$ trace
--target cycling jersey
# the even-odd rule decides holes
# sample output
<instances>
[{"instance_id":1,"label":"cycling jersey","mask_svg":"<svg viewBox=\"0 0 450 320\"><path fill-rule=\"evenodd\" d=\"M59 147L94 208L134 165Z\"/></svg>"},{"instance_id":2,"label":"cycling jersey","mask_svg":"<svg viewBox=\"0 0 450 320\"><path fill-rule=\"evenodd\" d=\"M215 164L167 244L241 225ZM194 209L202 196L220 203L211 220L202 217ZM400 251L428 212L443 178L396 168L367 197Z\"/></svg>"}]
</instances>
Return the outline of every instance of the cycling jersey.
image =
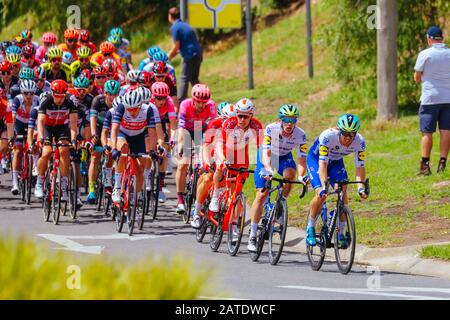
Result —
<instances>
[{"instance_id":1,"label":"cycling jersey","mask_svg":"<svg viewBox=\"0 0 450 320\"><path fill-rule=\"evenodd\" d=\"M71 95L71 99L72 101L76 107L78 114L78 120L77 124L79 131L80 135L83 129L87 127L90 127L89 122L89 116L91 107L94 97L90 94L86 94L86 95L83 101L80 101L75 95Z\"/></svg>"},{"instance_id":2,"label":"cycling jersey","mask_svg":"<svg viewBox=\"0 0 450 320\"><path fill-rule=\"evenodd\" d=\"M355 153L355 161L356 167L364 167L365 155L365 151L366 147L364 138L358 133L349 147L342 146L339 141L340 133L339 129L332 128L324 131L321 134L315 141L310 151L311 155L318 159L319 161L323 161L327 163L330 161L334 161L342 159L343 157L352 153Z\"/></svg>"},{"instance_id":3,"label":"cycling jersey","mask_svg":"<svg viewBox=\"0 0 450 320\"><path fill-rule=\"evenodd\" d=\"M52 127L66 125L70 122L69 121L70 114L77 113L77 109L74 104L70 98L67 94L64 101L61 107L55 104L52 96L48 96L45 100L43 100L39 108L39 114L46 114L45 125L46 126Z\"/></svg>"},{"instance_id":4,"label":"cycling jersey","mask_svg":"<svg viewBox=\"0 0 450 320\"><path fill-rule=\"evenodd\" d=\"M98 96L99 95L104 95L104 88L96 85L94 85L94 87L91 93L94 97Z\"/></svg>"},{"instance_id":5,"label":"cycling jersey","mask_svg":"<svg viewBox=\"0 0 450 320\"><path fill-rule=\"evenodd\" d=\"M256 147L259 148L263 140L263 126L257 119L253 118L250 121L249 125L246 130L240 129L238 126L238 118L234 116L229 118L223 123L221 135L220 134L219 139L223 144L223 151L227 161L235 167L243 167L247 168L249 164L249 159L248 148L250 141L254 139L256 143Z\"/></svg>"},{"instance_id":6,"label":"cycling jersey","mask_svg":"<svg viewBox=\"0 0 450 320\"><path fill-rule=\"evenodd\" d=\"M113 118L115 113L115 109L111 107L111 108L106 111L105 113L104 122L103 120L103 125L102 129L105 129L109 131L110 133L111 129L112 120Z\"/></svg>"},{"instance_id":7,"label":"cycling jersey","mask_svg":"<svg viewBox=\"0 0 450 320\"><path fill-rule=\"evenodd\" d=\"M78 45L81 47L86 46L90 48L92 54L96 52L97 52L97 48L95 44L89 41L90 42L84 43L79 42Z\"/></svg>"},{"instance_id":8,"label":"cycling jersey","mask_svg":"<svg viewBox=\"0 0 450 320\"><path fill-rule=\"evenodd\" d=\"M37 124L36 126L37 120L37 119L39 111L39 106L38 106L35 108L31 109L29 117L28 125L28 129L37 130Z\"/></svg>"},{"instance_id":9,"label":"cycling jersey","mask_svg":"<svg viewBox=\"0 0 450 320\"><path fill-rule=\"evenodd\" d=\"M34 57L40 61L40 63L44 62L45 57L47 50L48 49L44 46L43 45L39 46Z\"/></svg>"},{"instance_id":10,"label":"cycling jersey","mask_svg":"<svg viewBox=\"0 0 450 320\"><path fill-rule=\"evenodd\" d=\"M136 117L132 117L126 110L122 103L117 108L112 119L112 123L116 123L120 124L120 132L127 136L136 136L144 133L149 128L155 128L156 118L157 117L159 121L159 116L154 114L154 109L149 105L142 105Z\"/></svg>"},{"instance_id":11,"label":"cycling jersey","mask_svg":"<svg viewBox=\"0 0 450 320\"><path fill-rule=\"evenodd\" d=\"M51 83L47 81L45 81L43 88L37 88L35 95L39 96L43 93L46 92L50 92L51 90Z\"/></svg>"},{"instance_id":12,"label":"cycling jersey","mask_svg":"<svg viewBox=\"0 0 450 320\"><path fill-rule=\"evenodd\" d=\"M193 99L186 99L181 103L179 111L179 118L178 128L183 128L191 132L200 127L202 131L206 130L207 122L217 117L216 108L215 104L213 100L209 100L206 104L205 109L198 114L195 109Z\"/></svg>"},{"instance_id":13,"label":"cycling jersey","mask_svg":"<svg viewBox=\"0 0 450 320\"><path fill-rule=\"evenodd\" d=\"M175 106L172 98L168 96L166 101L165 105L159 108L158 107L158 112L161 119L165 119L167 118L172 120L176 120L177 118L176 112L175 110ZM150 101L154 104L155 102L154 98L153 97Z\"/></svg>"},{"instance_id":14,"label":"cycling jersey","mask_svg":"<svg viewBox=\"0 0 450 320\"><path fill-rule=\"evenodd\" d=\"M93 54L91 58L91 61L98 63L100 65L106 60L105 56L100 52L97 52ZM113 52L111 56L117 63L117 66L118 70L122 70L121 59L121 58L117 53Z\"/></svg>"},{"instance_id":15,"label":"cycling jersey","mask_svg":"<svg viewBox=\"0 0 450 320\"><path fill-rule=\"evenodd\" d=\"M169 96L174 97L178 96L177 95L177 88L175 80L172 75L168 74L165 77L164 82L169 86L169 90L170 90ZM156 81L152 72L151 84L155 83Z\"/></svg>"},{"instance_id":16,"label":"cycling jersey","mask_svg":"<svg viewBox=\"0 0 450 320\"><path fill-rule=\"evenodd\" d=\"M41 61L36 58L33 59L31 64L28 63L28 60L22 59L21 62L22 66L29 67L29 68L33 68L37 67L41 65Z\"/></svg>"},{"instance_id":17,"label":"cycling jersey","mask_svg":"<svg viewBox=\"0 0 450 320\"><path fill-rule=\"evenodd\" d=\"M38 96L36 95L33 96L31 103L30 111L27 112L23 95L21 94L20 94L13 99L12 106L12 113L16 118L16 122L18 121L25 125L28 125L31 110L39 107L40 101Z\"/></svg>"},{"instance_id":18,"label":"cycling jersey","mask_svg":"<svg viewBox=\"0 0 450 320\"><path fill-rule=\"evenodd\" d=\"M6 95L8 98L8 100L11 100L19 94L20 94L20 90L19 83L20 81L18 77L12 76L12 79L10 84L9 85L5 85L2 80L1 78L0 81L0 90L2 93L2 95Z\"/></svg>"},{"instance_id":19,"label":"cycling jersey","mask_svg":"<svg viewBox=\"0 0 450 320\"><path fill-rule=\"evenodd\" d=\"M276 122L268 125L265 129L264 136L262 147L263 150L271 150L271 158L280 157L284 156L292 152L293 149L297 147L298 149L298 157L306 157L307 148L306 141L306 135L304 131L298 127L295 127L293 132L288 138L282 135L282 122Z\"/></svg>"},{"instance_id":20,"label":"cycling jersey","mask_svg":"<svg viewBox=\"0 0 450 320\"><path fill-rule=\"evenodd\" d=\"M72 55L74 60L78 60L78 57L76 52L79 47L80 49L80 44L79 46L78 42L73 50L69 50L66 43L63 43L58 46L58 47L62 49L63 52L70 52Z\"/></svg>"},{"instance_id":21,"label":"cycling jersey","mask_svg":"<svg viewBox=\"0 0 450 320\"><path fill-rule=\"evenodd\" d=\"M97 126L96 133L92 133L92 134L96 134L99 136L103 127L103 125L105 120L106 112L111 108L106 105L106 99L104 95L100 95L96 97L95 97L91 105L90 112L90 118L95 116L96 118L97 116Z\"/></svg>"},{"instance_id":22,"label":"cycling jersey","mask_svg":"<svg viewBox=\"0 0 450 320\"><path fill-rule=\"evenodd\" d=\"M64 63L61 63L61 65L60 69L55 76L54 72L53 74L51 62L47 62L40 65L45 70L46 78L50 83L54 80L61 79L69 83L71 82L71 70L70 66Z\"/></svg>"},{"instance_id":23,"label":"cycling jersey","mask_svg":"<svg viewBox=\"0 0 450 320\"><path fill-rule=\"evenodd\" d=\"M214 141L218 141L215 138L221 134L223 122L224 122L224 118L218 117L208 123L208 125L204 135L204 139L203 144L208 145L212 144ZM211 158L213 158L215 151L213 146L210 153Z\"/></svg>"},{"instance_id":24,"label":"cycling jersey","mask_svg":"<svg viewBox=\"0 0 450 320\"><path fill-rule=\"evenodd\" d=\"M70 66L71 72L71 76L74 78L78 77L84 69L87 69L91 71L91 73L93 69L98 66L98 63L94 62L95 61L90 61L88 66L87 68L83 68L81 67L81 63L79 60L75 60Z\"/></svg>"},{"instance_id":25,"label":"cycling jersey","mask_svg":"<svg viewBox=\"0 0 450 320\"><path fill-rule=\"evenodd\" d=\"M150 58L147 58L149 62L140 69L141 71L152 72L154 63L155 63L154 61L150 61ZM176 85L176 81L175 68L170 64L166 63L167 69L168 69L168 73L172 76L174 82ZM143 63L145 61L144 59Z\"/></svg>"},{"instance_id":26,"label":"cycling jersey","mask_svg":"<svg viewBox=\"0 0 450 320\"><path fill-rule=\"evenodd\" d=\"M0 133L7 130L7 124L12 123L12 112L8 110L8 100L6 96L1 96L0 99Z\"/></svg>"}]
</instances>

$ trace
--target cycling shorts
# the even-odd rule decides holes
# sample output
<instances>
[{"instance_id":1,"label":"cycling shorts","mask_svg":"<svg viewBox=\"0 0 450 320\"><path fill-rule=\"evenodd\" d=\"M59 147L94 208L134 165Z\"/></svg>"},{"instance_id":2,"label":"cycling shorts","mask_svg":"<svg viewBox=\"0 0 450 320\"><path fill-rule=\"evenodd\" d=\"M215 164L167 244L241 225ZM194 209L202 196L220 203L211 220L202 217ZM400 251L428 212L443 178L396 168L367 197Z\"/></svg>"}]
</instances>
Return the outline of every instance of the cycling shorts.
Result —
<instances>
[{"instance_id":1,"label":"cycling shorts","mask_svg":"<svg viewBox=\"0 0 450 320\"><path fill-rule=\"evenodd\" d=\"M278 158L278 164L272 164L273 168L276 169L279 175L283 176L284 170L288 168L296 169L297 167L295 162L293 159L292 153L289 153L286 155ZM266 180L262 177L265 173L265 169L260 157L260 153L258 150L257 160L254 177L255 186L257 189L264 188Z\"/></svg>"},{"instance_id":2,"label":"cycling shorts","mask_svg":"<svg viewBox=\"0 0 450 320\"><path fill-rule=\"evenodd\" d=\"M129 136L122 132L119 132L118 138L121 139L125 139L128 145L130 152L130 153L135 154L142 155L146 154L145 133L146 132L143 132L135 136Z\"/></svg>"},{"instance_id":3,"label":"cycling shorts","mask_svg":"<svg viewBox=\"0 0 450 320\"><path fill-rule=\"evenodd\" d=\"M311 152L311 148L307 158L307 169L311 185L315 189L321 188L322 186L320 179L319 172L319 160L318 155L316 156ZM330 180L335 181L340 181L348 179L347 172L345 168L343 159L338 160L331 160L328 162L327 173Z\"/></svg>"},{"instance_id":4,"label":"cycling shorts","mask_svg":"<svg viewBox=\"0 0 450 320\"><path fill-rule=\"evenodd\" d=\"M67 125L59 125L57 126L44 126L44 137L45 142L49 143L53 143L53 139L57 142L64 140L70 141L70 133L69 126Z\"/></svg>"}]
</instances>

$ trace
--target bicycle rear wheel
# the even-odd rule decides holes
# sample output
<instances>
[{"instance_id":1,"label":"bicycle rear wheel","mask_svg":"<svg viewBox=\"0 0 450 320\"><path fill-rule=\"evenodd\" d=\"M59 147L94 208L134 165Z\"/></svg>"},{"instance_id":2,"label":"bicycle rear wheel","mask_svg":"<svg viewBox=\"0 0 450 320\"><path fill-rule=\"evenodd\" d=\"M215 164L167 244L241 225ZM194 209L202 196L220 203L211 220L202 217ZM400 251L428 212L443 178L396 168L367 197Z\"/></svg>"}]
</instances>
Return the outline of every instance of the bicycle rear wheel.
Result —
<instances>
[{"instance_id":1,"label":"bicycle rear wheel","mask_svg":"<svg viewBox=\"0 0 450 320\"><path fill-rule=\"evenodd\" d=\"M210 247L213 252L217 251L221 243L223 236L223 216L225 211L221 205L221 209L216 215L218 225L212 224L211 226Z\"/></svg>"},{"instance_id":2,"label":"bicycle rear wheel","mask_svg":"<svg viewBox=\"0 0 450 320\"><path fill-rule=\"evenodd\" d=\"M211 224L209 220L208 219L208 211L210 201L210 197L208 196L203 205L203 212L207 212L201 218L201 223L200 228L196 230L196 241L200 243L202 242L206 234L208 228Z\"/></svg>"},{"instance_id":3,"label":"bicycle rear wheel","mask_svg":"<svg viewBox=\"0 0 450 320\"><path fill-rule=\"evenodd\" d=\"M31 202L31 195L33 180L32 169L33 163L33 159L31 153L27 153L25 156L28 158L28 162L26 176L27 176L26 183L26 204L28 204L28 206Z\"/></svg>"},{"instance_id":4,"label":"bicycle rear wheel","mask_svg":"<svg viewBox=\"0 0 450 320\"><path fill-rule=\"evenodd\" d=\"M334 247L337 264L339 269L342 274L348 274L351 270L354 259L355 250L356 246L356 234L354 218L352 212L344 208L338 217L342 216L344 213L346 216L346 226L344 234L347 239L348 245L344 247L340 246L338 240L338 235L339 229L337 226L334 231ZM335 223L339 224L339 220Z\"/></svg>"},{"instance_id":5,"label":"bicycle rear wheel","mask_svg":"<svg viewBox=\"0 0 450 320\"><path fill-rule=\"evenodd\" d=\"M125 219L123 213L123 212L118 206L114 205L113 205L111 209L112 211L112 215L113 219L116 223L116 229L118 233L122 232L123 227Z\"/></svg>"},{"instance_id":6,"label":"bicycle rear wheel","mask_svg":"<svg viewBox=\"0 0 450 320\"><path fill-rule=\"evenodd\" d=\"M257 251L255 252L250 252L250 256L252 261L256 262L259 258L261 254L262 250L264 246L265 238L264 236L266 231L264 226L262 225L258 225L258 227L256 237L256 245Z\"/></svg>"},{"instance_id":7,"label":"bicycle rear wheel","mask_svg":"<svg viewBox=\"0 0 450 320\"><path fill-rule=\"evenodd\" d=\"M128 235L131 236L133 233L136 217L136 212L138 204L138 198L137 187L136 176L134 175L130 177L129 176L129 181L127 191L128 202L128 206L126 218L127 224Z\"/></svg>"},{"instance_id":8,"label":"bicycle rear wheel","mask_svg":"<svg viewBox=\"0 0 450 320\"><path fill-rule=\"evenodd\" d=\"M53 191L52 204L52 208L53 216L52 214L53 222L56 226L57 225L59 221L60 215L62 210L61 197L61 173L59 168L56 168L57 171L55 176L53 176L53 183L52 181Z\"/></svg>"},{"instance_id":9,"label":"bicycle rear wheel","mask_svg":"<svg viewBox=\"0 0 450 320\"><path fill-rule=\"evenodd\" d=\"M246 210L246 204L244 195L241 192L237 197L233 207L233 210L230 217L229 222L227 237L228 251L231 256L235 256L239 249L242 237L244 231ZM237 239L233 234L233 228L237 233Z\"/></svg>"},{"instance_id":10,"label":"bicycle rear wheel","mask_svg":"<svg viewBox=\"0 0 450 320\"><path fill-rule=\"evenodd\" d=\"M286 203L286 200L280 200L275 207L275 211L272 217L269 230L269 262L273 265L277 264L281 256L283 249L286 235L287 231L288 219L288 211Z\"/></svg>"},{"instance_id":11,"label":"bicycle rear wheel","mask_svg":"<svg viewBox=\"0 0 450 320\"><path fill-rule=\"evenodd\" d=\"M103 174L103 170L101 170L98 176L97 181L96 189L97 193L97 204L96 209L97 211L101 211L103 202L104 192L104 187L103 183L104 179Z\"/></svg>"},{"instance_id":12,"label":"bicycle rear wheel","mask_svg":"<svg viewBox=\"0 0 450 320\"><path fill-rule=\"evenodd\" d=\"M159 159L153 161L152 174L152 180L150 197L150 214L152 214L152 221L156 219L158 207L159 200L160 184L160 176L159 172L160 168Z\"/></svg>"},{"instance_id":13,"label":"bicycle rear wheel","mask_svg":"<svg viewBox=\"0 0 450 320\"><path fill-rule=\"evenodd\" d=\"M52 180L51 172L52 170L52 165L50 164L48 169L46 173L43 187L44 191L44 196L42 202L43 211L44 215L44 221L48 222L49 221L52 210L52 197L53 197L51 188Z\"/></svg>"},{"instance_id":14,"label":"bicycle rear wheel","mask_svg":"<svg viewBox=\"0 0 450 320\"><path fill-rule=\"evenodd\" d=\"M148 193L145 189L145 184L142 191L141 189L142 203L142 209L139 211L137 211L137 218L139 226L139 230L142 230L145 218L146 204L148 201Z\"/></svg>"},{"instance_id":15,"label":"bicycle rear wheel","mask_svg":"<svg viewBox=\"0 0 450 320\"><path fill-rule=\"evenodd\" d=\"M318 214L320 215L317 219L316 226L316 230L321 230L320 233L316 233L316 245L312 246L306 245L306 249L308 257L312 270L316 271L320 270L324 260L326 251L326 238L325 234L327 233L327 228L324 226L323 217L321 213Z\"/></svg>"},{"instance_id":16,"label":"bicycle rear wheel","mask_svg":"<svg viewBox=\"0 0 450 320\"><path fill-rule=\"evenodd\" d=\"M78 210L77 205L78 192L77 183L77 175L76 166L75 162L72 161L70 167L69 179L68 188L70 207L70 215L72 219L76 219L77 211Z\"/></svg>"}]
</instances>

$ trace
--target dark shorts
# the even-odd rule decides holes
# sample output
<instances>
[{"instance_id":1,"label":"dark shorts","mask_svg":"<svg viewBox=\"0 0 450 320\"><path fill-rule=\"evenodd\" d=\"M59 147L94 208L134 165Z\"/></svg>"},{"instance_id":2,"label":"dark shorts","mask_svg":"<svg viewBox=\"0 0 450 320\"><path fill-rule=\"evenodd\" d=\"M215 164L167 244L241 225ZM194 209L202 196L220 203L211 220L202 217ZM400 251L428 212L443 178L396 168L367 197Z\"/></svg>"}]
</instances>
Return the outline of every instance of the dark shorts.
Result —
<instances>
[{"instance_id":1,"label":"dark shorts","mask_svg":"<svg viewBox=\"0 0 450 320\"><path fill-rule=\"evenodd\" d=\"M55 142L62 141L60 140L65 140L70 141L70 131L68 125L61 125L57 126L45 126L44 129L44 137L43 137L46 142L53 143L53 137L55 141Z\"/></svg>"},{"instance_id":2,"label":"dark shorts","mask_svg":"<svg viewBox=\"0 0 450 320\"><path fill-rule=\"evenodd\" d=\"M135 136L130 136L120 131L118 137L126 140L130 151L133 154L137 154L142 155L146 154L145 134L145 130L144 132Z\"/></svg>"},{"instance_id":3,"label":"dark shorts","mask_svg":"<svg viewBox=\"0 0 450 320\"><path fill-rule=\"evenodd\" d=\"M23 136L26 141L27 136L28 124L22 123L21 121L17 120L16 119L15 126L15 133L16 137L19 136ZM22 139L16 139L15 144L16 145L22 145L24 140Z\"/></svg>"},{"instance_id":4,"label":"dark shorts","mask_svg":"<svg viewBox=\"0 0 450 320\"><path fill-rule=\"evenodd\" d=\"M419 113L420 131L426 133L434 133L436 130L437 124L439 124L439 130L450 130L450 104L437 104L435 105L421 105L419 109Z\"/></svg>"}]
</instances>

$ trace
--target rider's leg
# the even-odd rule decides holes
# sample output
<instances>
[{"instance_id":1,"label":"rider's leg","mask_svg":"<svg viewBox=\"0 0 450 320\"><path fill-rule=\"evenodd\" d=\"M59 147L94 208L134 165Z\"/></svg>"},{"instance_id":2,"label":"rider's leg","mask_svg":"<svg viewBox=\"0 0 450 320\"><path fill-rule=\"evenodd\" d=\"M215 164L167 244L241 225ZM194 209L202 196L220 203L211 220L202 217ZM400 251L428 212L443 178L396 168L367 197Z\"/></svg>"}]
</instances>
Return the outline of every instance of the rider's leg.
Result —
<instances>
[{"instance_id":1,"label":"rider's leg","mask_svg":"<svg viewBox=\"0 0 450 320\"><path fill-rule=\"evenodd\" d=\"M286 168L283 173L283 177L288 180L294 180L296 176L296 169L294 168ZM283 188L283 192L282 194L285 199L288 197L291 190L292 186L291 184L284 184Z\"/></svg>"},{"instance_id":2,"label":"rider's leg","mask_svg":"<svg viewBox=\"0 0 450 320\"><path fill-rule=\"evenodd\" d=\"M70 150L68 146L63 146L65 147L59 147L60 157L60 161L61 183L61 188L63 195L64 200L67 200L67 190L70 165ZM65 140L60 141L64 144L68 144L70 143L66 140Z\"/></svg>"},{"instance_id":3,"label":"rider's leg","mask_svg":"<svg viewBox=\"0 0 450 320\"><path fill-rule=\"evenodd\" d=\"M184 201L183 196L185 192L186 182L186 176L189 164L189 159L188 161L187 157L183 157L179 162L176 174L176 187L178 199L178 204L180 204L184 203Z\"/></svg>"},{"instance_id":4,"label":"rider's leg","mask_svg":"<svg viewBox=\"0 0 450 320\"><path fill-rule=\"evenodd\" d=\"M263 209L263 205L268 195L268 191L262 192L262 188L258 188L256 194L256 195L251 208L251 219L250 234L250 238L256 237L257 228L260 221Z\"/></svg>"},{"instance_id":5,"label":"rider's leg","mask_svg":"<svg viewBox=\"0 0 450 320\"><path fill-rule=\"evenodd\" d=\"M93 151L91 154L91 158L89 168L88 174L89 188L89 193L88 200L92 201L95 200L96 196L95 191L96 183L98 176L98 168L101 158L101 153L97 151Z\"/></svg>"},{"instance_id":6,"label":"rider's leg","mask_svg":"<svg viewBox=\"0 0 450 320\"><path fill-rule=\"evenodd\" d=\"M16 144L14 147L14 156L12 164L12 172L13 184L13 188L18 188L18 177L22 161L23 151L23 145L21 144Z\"/></svg>"}]
</instances>

